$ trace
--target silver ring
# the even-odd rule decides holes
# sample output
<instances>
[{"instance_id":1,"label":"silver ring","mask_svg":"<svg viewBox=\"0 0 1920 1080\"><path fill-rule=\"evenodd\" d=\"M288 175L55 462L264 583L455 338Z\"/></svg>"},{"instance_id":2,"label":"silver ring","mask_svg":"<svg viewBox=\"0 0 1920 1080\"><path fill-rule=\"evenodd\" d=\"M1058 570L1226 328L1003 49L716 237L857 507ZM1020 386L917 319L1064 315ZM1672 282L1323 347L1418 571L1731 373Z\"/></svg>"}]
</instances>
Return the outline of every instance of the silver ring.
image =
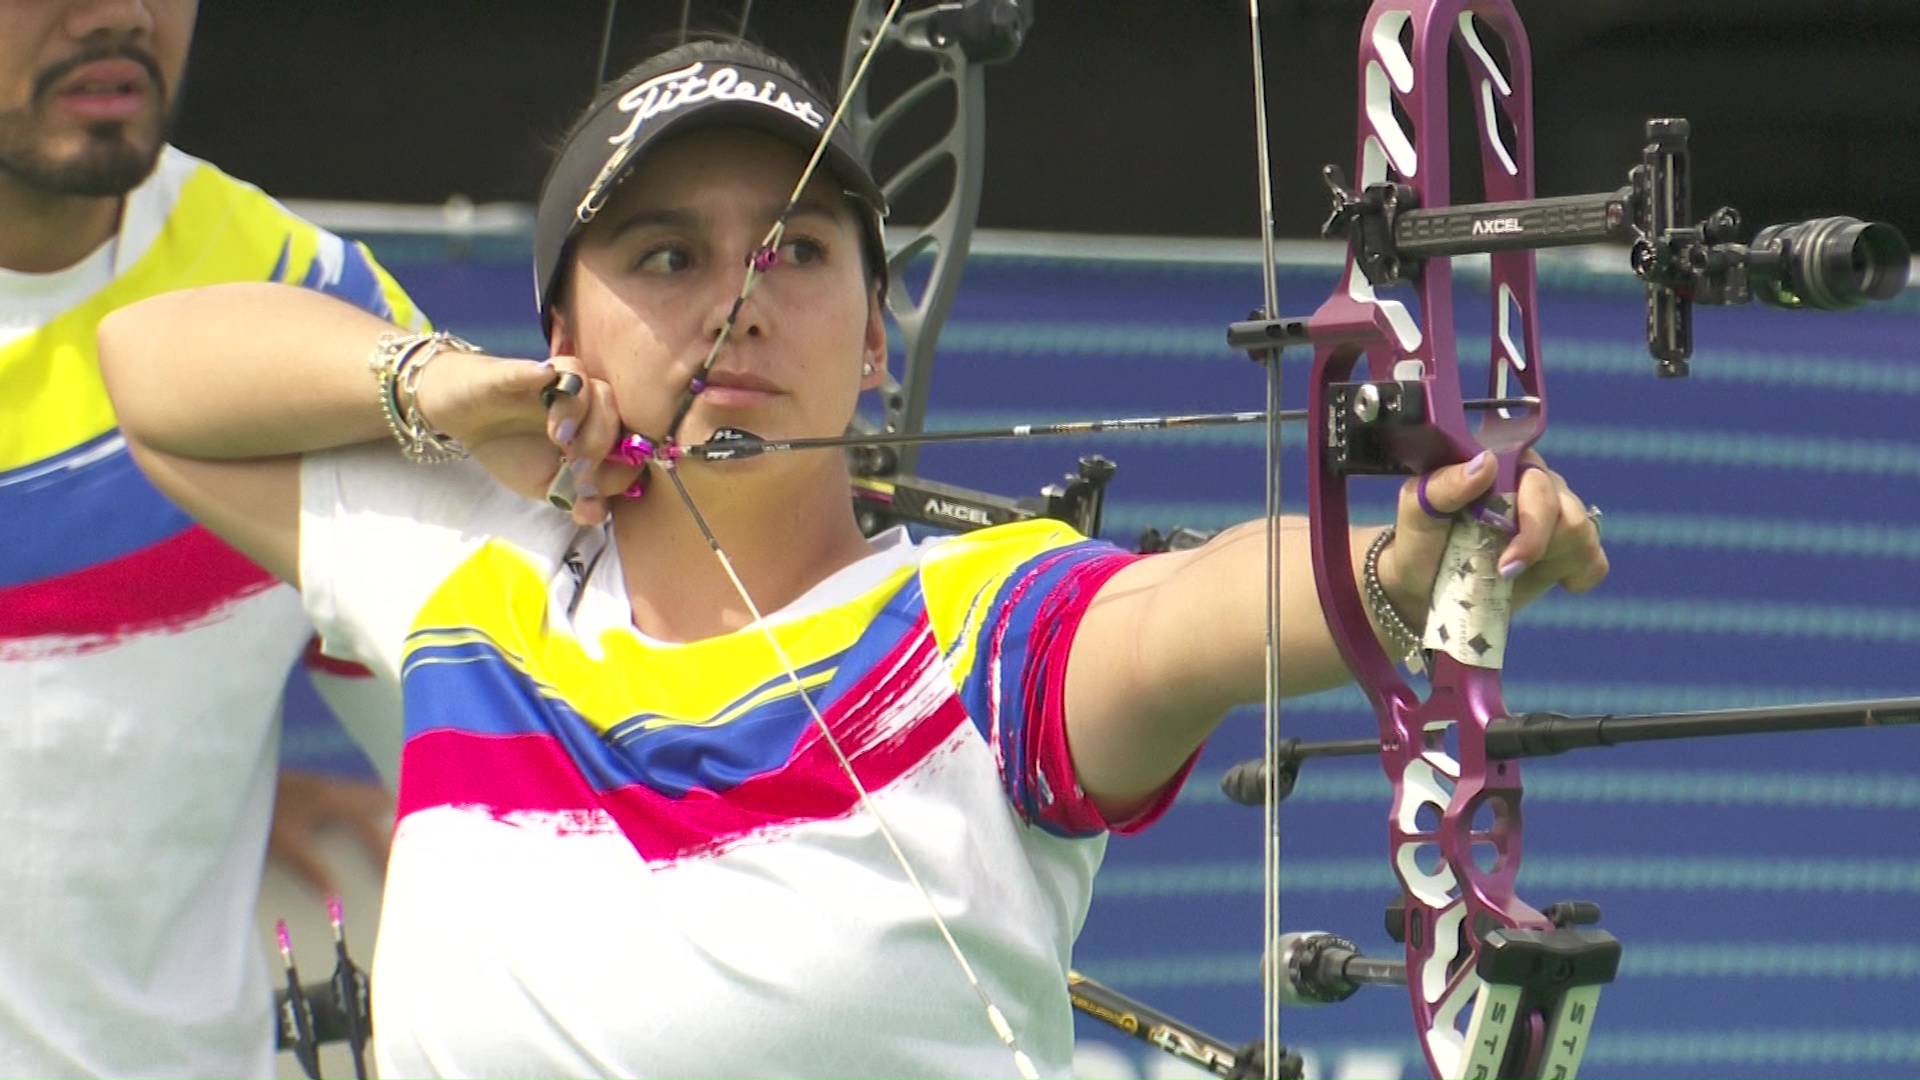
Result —
<instances>
[{"instance_id":1,"label":"silver ring","mask_svg":"<svg viewBox=\"0 0 1920 1080\"><path fill-rule=\"evenodd\" d=\"M578 395L584 384L581 376L573 372L559 372L549 384L540 391L539 397L543 408L551 408L556 396L574 397Z\"/></svg>"},{"instance_id":2,"label":"silver ring","mask_svg":"<svg viewBox=\"0 0 1920 1080\"><path fill-rule=\"evenodd\" d=\"M1600 527L1603 513L1598 507L1589 506L1586 510L1586 519L1593 524L1597 532Z\"/></svg>"}]
</instances>

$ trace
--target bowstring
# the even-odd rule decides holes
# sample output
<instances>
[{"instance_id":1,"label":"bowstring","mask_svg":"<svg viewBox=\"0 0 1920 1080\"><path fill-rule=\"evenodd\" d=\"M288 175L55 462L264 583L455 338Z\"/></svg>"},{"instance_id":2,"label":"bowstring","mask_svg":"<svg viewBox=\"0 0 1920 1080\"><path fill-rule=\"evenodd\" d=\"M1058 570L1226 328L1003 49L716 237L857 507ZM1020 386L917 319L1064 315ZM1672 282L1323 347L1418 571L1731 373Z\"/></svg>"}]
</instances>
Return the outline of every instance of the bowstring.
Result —
<instances>
[{"instance_id":1,"label":"bowstring","mask_svg":"<svg viewBox=\"0 0 1920 1080\"><path fill-rule=\"evenodd\" d=\"M1281 474L1279 456L1281 441L1281 352L1277 348L1265 354L1267 417L1265 427L1266 598L1265 671L1263 742L1269 776L1263 800L1263 924L1262 931L1263 1033L1266 1078L1277 1080L1282 1052L1279 1036L1279 985L1286 972L1271 951L1280 934L1279 871L1280 867L1279 780L1274 768L1280 735L1280 604L1278 582L1281 535ZM1248 0L1253 86L1265 319L1279 318L1269 137L1259 0Z\"/></svg>"},{"instance_id":2,"label":"bowstring","mask_svg":"<svg viewBox=\"0 0 1920 1080\"><path fill-rule=\"evenodd\" d=\"M717 360L721 349L731 337L740 312L765 272L774 265L790 216L797 206L828 148L830 140L854 98L854 91L860 85L904 0L891 0L859 63L849 77L843 91L789 197L756 251L748 260L740 293L736 296L708 353L683 395L668 428L667 439L669 443L676 439L680 427Z\"/></svg>"},{"instance_id":3,"label":"bowstring","mask_svg":"<svg viewBox=\"0 0 1920 1080\"><path fill-rule=\"evenodd\" d=\"M608 64L617 8L619 0L608 0L603 26L603 30L596 69L596 76L593 91L597 96L601 85L606 80Z\"/></svg>"},{"instance_id":4,"label":"bowstring","mask_svg":"<svg viewBox=\"0 0 1920 1080\"><path fill-rule=\"evenodd\" d=\"M842 769L855 788L863 809L871 814L877 830L907 880L928 906L936 929L980 1001L997 1036L1012 1050L1023 1077L1037 1080L1037 1072L1019 1046L1004 1015L984 987L944 919L939 915L937 906L857 775L854 767L810 695L806 693L796 667L744 585L735 568L690 496L672 460L663 461L663 470L763 636Z\"/></svg>"},{"instance_id":5,"label":"bowstring","mask_svg":"<svg viewBox=\"0 0 1920 1080\"><path fill-rule=\"evenodd\" d=\"M681 479L676 466L677 434L726 342L730 340L741 309L762 276L775 264L787 221L810 182L848 106L901 7L904 0L891 0L799 177L789 199L748 263L741 287L703 363L682 396L663 443L668 451L655 457L748 612L856 794L862 810L868 814L906 880L925 904L932 922L969 986L979 999L994 1033L1012 1054L1017 1072L1028 1080L1037 1080L1037 1069L1021 1047L1004 1014L988 992L870 794L798 674L798 670L751 595Z\"/></svg>"}]
</instances>

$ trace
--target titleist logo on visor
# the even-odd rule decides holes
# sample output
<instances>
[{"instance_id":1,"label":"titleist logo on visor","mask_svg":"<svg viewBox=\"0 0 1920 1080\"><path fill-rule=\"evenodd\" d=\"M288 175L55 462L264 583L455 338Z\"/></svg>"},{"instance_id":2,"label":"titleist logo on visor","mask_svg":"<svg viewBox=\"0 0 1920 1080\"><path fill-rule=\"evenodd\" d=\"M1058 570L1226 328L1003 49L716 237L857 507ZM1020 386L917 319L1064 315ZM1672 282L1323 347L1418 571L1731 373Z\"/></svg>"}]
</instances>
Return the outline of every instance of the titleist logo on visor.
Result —
<instances>
[{"instance_id":1,"label":"titleist logo on visor","mask_svg":"<svg viewBox=\"0 0 1920 1080\"><path fill-rule=\"evenodd\" d=\"M787 113L818 131L827 120L809 99L797 98L769 78L731 66L716 67L708 74L706 62L695 62L682 69L657 76L628 89L616 102L617 110L631 116L624 128L607 139L615 148L576 208L579 221L589 221L604 201L603 186L622 170L646 122L670 114L688 106L707 101L734 101L755 103Z\"/></svg>"},{"instance_id":2,"label":"titleist logo on visor","mask_svg":"<svg viewBox=\"0 0 1920 1080\"><path fill-rule=\"evenodd\" d=\"M714 100L751 101L781 110L817 129L826 121L810 101L797 101L771 79L743 81L741 72L733 67L719 67L709 75L703 75L704 63L696 62L686 68L659 76L630 88L618 101L619 111L633 114L626 128L608 139L609 143L620 144L633 139L646 121L701 101Z\"/></svg>"}]
</instances>

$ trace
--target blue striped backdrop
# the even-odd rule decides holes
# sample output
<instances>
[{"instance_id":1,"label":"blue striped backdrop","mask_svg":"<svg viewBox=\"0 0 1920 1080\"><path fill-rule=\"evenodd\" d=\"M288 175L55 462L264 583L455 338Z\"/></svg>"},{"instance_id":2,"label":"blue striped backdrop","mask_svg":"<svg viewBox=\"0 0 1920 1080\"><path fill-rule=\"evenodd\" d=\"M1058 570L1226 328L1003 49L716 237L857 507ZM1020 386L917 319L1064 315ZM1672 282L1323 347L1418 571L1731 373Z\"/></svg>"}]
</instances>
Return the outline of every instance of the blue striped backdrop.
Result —
<instances>
[{"instance_id":1,"label":"blue striped backdrop","mask_svg":"<svg viewBox=\"0 0 1920 1080\"><path fill-rule=\"evenodd\" d=\"M1920 442L1912 433L1920 402L1920 292L1847 316L1747 308L1698 312L1693 378L1656 381L1641 344L1641 292L1629 277L1542 255L1542 331L1553 418L1541 450L1604 515L1613 576L1590 597L1546 597L1520 616L1509 653L1509 706L1570 712L1664 710L1919 694ZM1524 898L1596 900L1626 949L1619 979L1602 997L1586 1076L1915 1076L1920 1061L1920 729L1747 737L1605 750L1529 763ZM1147 247L1095 257L1036 254L1012 238L988 238L972 261L936 366L931 427L1260 407L1260 371L1223 346L1223 327L1259 303L1256 261ZM1229 719L1164 824L1113 845L1075 961L1084 972L1235 1043L1259 1034L1260 815L1219 795L1219 774L1259 751L1259 722L1251 712ZM1106 533L1130 546L1145 527L1216 527L1260 515L1262 451L1258 429L1217 429L1153 436L928 448L922 474L1009 494L1029 494L1070 471L1077 454L1098 450L1117 462ZM1311 764L1284 813L1283 920L1287 929L1330 929L1387 953L1380 912L1395 890L1384 847L1388 788L1375 763ZM507 354L539 355L525 241L484 241L455 250L438 240L372 237L376 251L439 324ZM1423 1076L1403 994L1374 988L1341 1005L1284 1013L1283 1036L1323 1076ZM1285 732L1300 737L1355 737L1374 725L1351 689L1290 702ZM1083 1023L1090 1075L1184 1075L1177 1062ZM1310 314L1336 277L1335 254L1316 248L1282 268L1283 311ZM1461 356L1485 355L1485 292L1461 287ZM290 759L340 760L337 736L299 723L287 735ZM1384 520L1394 484L1375 480L1355 497L1362 520ZM1303 497L1303 439L1295 429L1285 449L1288 502ZM1298 350L1283 361L1290 405L1302 403L1310 357Z\"/></svg>"}]
</instances>

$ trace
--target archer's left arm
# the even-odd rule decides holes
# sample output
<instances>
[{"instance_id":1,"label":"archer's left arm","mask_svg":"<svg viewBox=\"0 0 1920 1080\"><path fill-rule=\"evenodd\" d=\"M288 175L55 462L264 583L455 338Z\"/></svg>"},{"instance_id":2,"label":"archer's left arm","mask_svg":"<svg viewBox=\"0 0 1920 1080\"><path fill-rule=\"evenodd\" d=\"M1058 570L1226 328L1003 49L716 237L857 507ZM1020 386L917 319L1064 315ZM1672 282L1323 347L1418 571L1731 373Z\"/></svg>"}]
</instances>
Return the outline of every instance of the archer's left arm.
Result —
<instances>
[{"instance_id":1,"label":"archer's left arm","mask_svg":"<svg viewBox=\"0 0 1920 1080\"><path fill-rule=\"evenodd\" d=\"M1229 708L1264 697L1266 621L1265 522L1256 520L1227 530L1199 548L1143 559L1110 578L1092 601L1072 645L1065 685L1065 725L1075 771L1082 788L1110 820L1121 820L1151 800L1214 729ZM1500 563L1514 568L1516 607L1556 586L1583 593L1604 579L1608 563L1585 507L1558 476L1543 467L1524 472L1519 496L1518 529ZM1494 470L1475 471L1471 462L1435 471L1427 481L1427 502L1443 517L1430 516L1416 498L1414 480L1404 485L1396 515L1396 535L1379 560L1380 576L1395 607L1415 629L1422 623L1452 515L1487 492ZM1325 623L1313 583L1306 520L1283 518L1277 577L1282 694L1292 695L1333 687L1350 678ZM1380 530L1356 530L1352 547L1357 581L1365 551Z\"/></svg>"}]
</instances>

